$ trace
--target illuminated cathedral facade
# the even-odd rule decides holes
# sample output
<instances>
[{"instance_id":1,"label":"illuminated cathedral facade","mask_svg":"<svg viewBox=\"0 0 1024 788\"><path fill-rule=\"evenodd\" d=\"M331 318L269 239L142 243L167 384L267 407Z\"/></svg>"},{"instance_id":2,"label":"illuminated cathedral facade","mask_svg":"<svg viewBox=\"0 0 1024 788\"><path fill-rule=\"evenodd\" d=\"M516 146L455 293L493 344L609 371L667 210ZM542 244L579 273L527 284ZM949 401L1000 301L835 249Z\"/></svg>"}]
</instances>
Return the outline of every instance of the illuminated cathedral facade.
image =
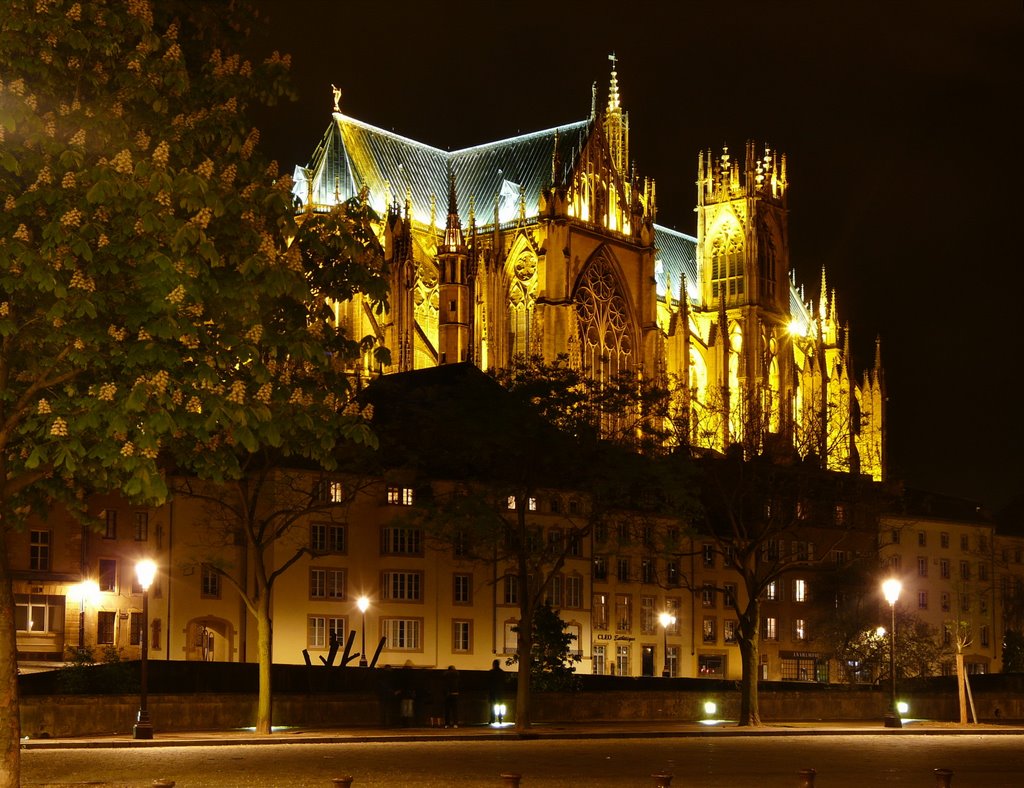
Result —
<instances>
[{"instance_id":1,"label":"illuminated cathedral facade","mask_svg":"<svg viewBox=\"0 0 1024 788\"><path fill-rule=\"evenodd\" d=\"M835 295L827 289L824 269L817 305L805 299L793 276L789 258L786 157L749 142L742 157L702 152L697 163L696 238L656 224L656 184L630 167L629 124L613 66L605 108L593 101L590 117L555 128L455 151L443 151L343 115L336 98L331 124L308 166L296 168L294 194L303 211L321 211L360 195L376 210L391 283L389 312L379 317L358 300L336 305L338 319L356 336L374 335L392 352L391 366L367 374L398 372L465 361L485 370L507 366L517 354L567 361L597 381L624 373L653 377L673 388L679 444L719 452L739 444L748 453L783 450L818 457L828 469L884 478L884 390L880 355L859 379L852 368L847 328L840 324Z\"/></svg>"}]
</instances>

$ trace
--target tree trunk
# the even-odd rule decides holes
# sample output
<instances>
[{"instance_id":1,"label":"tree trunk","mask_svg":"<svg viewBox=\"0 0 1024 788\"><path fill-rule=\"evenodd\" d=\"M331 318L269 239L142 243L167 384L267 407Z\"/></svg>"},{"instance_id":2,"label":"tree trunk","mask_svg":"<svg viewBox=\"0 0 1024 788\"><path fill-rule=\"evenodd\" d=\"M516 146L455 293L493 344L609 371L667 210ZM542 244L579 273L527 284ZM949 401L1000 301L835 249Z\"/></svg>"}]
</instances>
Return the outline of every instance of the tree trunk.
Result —
<instances>
[{"instance_id":1,"label":"tree trunk","mask_svg":"<svg viewBox=\"0 0 1024 788\"><path fill-rule=\"evenodd\" d=\"M20 781L20 718L17 679L17 651L14 613L15 609L10 571L9 570L5 529L0 521L0 751L0 788L18 788Z\"/></svg>"},{"instance_id":2,"label":"tree trunk","mask_svg":"<svg viewBox=\"0 0 1024 788\"><path fill-rule=\"evenodd\" d=\"M257 734L270 734L272 730L272 686L271 679L272 657L272 624L270 612L270 594L269 589L264 588L258 601L257 610L257 626L258 640L257 644L259 681L256 728Z\"/></svg>"},{"instance_id":3,"label":"tree trunk","mask_svg":"<svg viewBox=\"0 0 1024 788\"><path fill-rule=\"evenodd\" d=\"M758 686L760 665L759 660L759 642L760 634L759 605L755 597L747 606L738 623L738 641L741 657L741 700L739 726L760 726Z\"/></svg>"},{"instance_id":4,"label":"tree trunk","mask_svg":"<svg viewBox=\"0 0 1024 788\"><path fill-rule=\"evenodd\" d=\"M533 635L532 618L521 617L518 629L517 650L518 661L517 666L517 685L515 719L516 730L521 732L527 730L531 726L530 714L532 645Z\"/></svg>"},{"instance_id":5,"label":"tree trunk","mask_svg":"<svg viewBox=\"0 0 1024 788\"><path fill-rule=\"evenodd\" d=\"M965 692L964 657L962 652L958 651L955 659L958 690L959 713L960 717L960 724L964 725L968 724L967 706Z\"/></svg>"}]
</instances>

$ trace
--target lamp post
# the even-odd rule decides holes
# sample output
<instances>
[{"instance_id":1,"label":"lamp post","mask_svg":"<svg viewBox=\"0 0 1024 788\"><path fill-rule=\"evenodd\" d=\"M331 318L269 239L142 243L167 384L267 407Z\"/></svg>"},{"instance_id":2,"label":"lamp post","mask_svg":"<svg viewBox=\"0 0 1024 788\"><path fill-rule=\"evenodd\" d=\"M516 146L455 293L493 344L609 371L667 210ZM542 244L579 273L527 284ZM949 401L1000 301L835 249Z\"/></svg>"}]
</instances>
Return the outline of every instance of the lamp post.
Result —
<instances>
[{"instance_id":1,"label":"lamp post","mask_svg":"<svg viewBox=\"0 0 1024 788\"><path fill-rule=\"evenodd\" d=\"M136 572L138 581L143 591L142 630L141 634L140 705L137 717L137 722L133 730L133 738L138 739L153 739L153 728L150 720L147 703L148 679L148 592L156 574L156 565L151 559L143 559L136 564Z\"/></svg>"},{"instance_id":2,"label":"lamp post","mask_svg":"<svg viewBox=\"0 0 1024 788\"><path fill-rule=\"evenodd\" d=\"M890 666L891 688L890 706L884 720L884 727L901 728L902 722L896 704L895 641L895 605L901 593L902 585L900 581L891 577L882 584L883 595L890 606L891 614L890 641Z\"/></svg>"},{"instance_id":3,"label":"lamp post","mask_svg":"<svg viewBox=\"0 0 1024 788\"><path fill-rule=\"evenodd\" d=\"M667 678L671 676L669 665L668 656L667 633L669 627L675 624L677 618L672 614L666 611L660 613L658 618L660 623L663 628L664 636L663 649L664 659L662 676Z\"/></svg>"},{"instance_id":4,"label":"lamp post","mask_svg":"<svg viewBox=\"0 0 1024 788\"><path fill-rule=\"evenodd\" d=\"M91 604L95 606L99 593L99 587L97 582L92 580L84 580L73 586L71 590L72 598L77 597L80 603L78 646L79 652L84 651L85 645L85 621L86 607L87 603Z\"/></svg>"},{"instance_id":5,"label":"lamp post","mask_svg":"<svg viewBox=\"0 0 1024 788\"><path fill-rule=\"evenodd\" d=\"M362 620L361 623L361 651L359 663L359 667L368 667L368 662L366 656L365 620L365 615L369 605L369 599L365 595L359 597L357 601L357 605L361 613Z\"/></svg>"}]
</instances>

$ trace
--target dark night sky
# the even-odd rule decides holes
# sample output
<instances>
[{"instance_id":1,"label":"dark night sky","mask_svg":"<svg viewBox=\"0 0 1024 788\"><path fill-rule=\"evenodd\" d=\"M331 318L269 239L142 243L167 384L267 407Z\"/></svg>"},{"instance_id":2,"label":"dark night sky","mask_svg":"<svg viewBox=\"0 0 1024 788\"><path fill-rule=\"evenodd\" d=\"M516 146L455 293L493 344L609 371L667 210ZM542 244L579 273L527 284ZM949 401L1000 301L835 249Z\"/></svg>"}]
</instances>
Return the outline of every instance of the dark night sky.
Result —
<instances>
[{"instance_id":1,"label":"dark night sky","mask_svg":"<svg viewBox=\"0 0 1024 788\"><path fill-rule=\"evenodd\" d=\"M857 371L873 361L875 335L880 335L889 396L890 475L919 488L973 498L997 508L1024 492L1024 399L1020 320L1024 255L1017 237L1021 208L1024 77L1024 10L1018 0L859 2L605 2L370 2L257 0L270 17L258 46L291 53L298 101L259 117L265 149L287 170L308 160L330 121L331 82L343 89L342 110L349 115L443 149L454 149L580 120L589 114L592 82L598 82L598 102L606 101L610 52L616 52L623 107L631 114L631 153L640 173L657 179L659 223L694 234L696 158L702 148L741 150L746 139L766 140L789 156L791 261L808 295L817 300L822 265L838 294L840 321L849 321Z\"/></svg>"}]
</instances>

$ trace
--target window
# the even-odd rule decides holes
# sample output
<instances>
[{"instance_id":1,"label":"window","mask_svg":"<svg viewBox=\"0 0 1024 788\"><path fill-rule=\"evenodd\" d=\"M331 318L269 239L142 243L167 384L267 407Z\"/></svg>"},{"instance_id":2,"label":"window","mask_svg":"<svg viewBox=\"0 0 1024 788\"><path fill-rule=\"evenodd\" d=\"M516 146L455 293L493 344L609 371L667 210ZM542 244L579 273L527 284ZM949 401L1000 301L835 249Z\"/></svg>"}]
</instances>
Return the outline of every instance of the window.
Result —
<instances>
[{"instance_id":1,"label":"window","mask_svg":"<svg viewBox=\"0 0 1024 788\"><path fill-rule=\"evenodd\" d=\"M565 578L565 601L564 603L566 608L580 608L582 605L583 579L580 575L570 575Z\"/></svg>"},{"instance_id":2,"label":"window","mask_svg":"<svg viewBox=\"0 0 1024 788\"><path fill-rule=\"evenodd\" d=\"M383 599L391 601L421 601L422 572L414 572L390 571L383 573L382 583Z\"/></svg>"},{"instance_id":3,"label":"window","mask_svg":"<svg viewBox=\"0 0 1024 788\"><path fill-rule=\"evenodd\" d=\"M804 619L798 618L794 620L793 634L794 640L801 641L806 640L806 624Z\"/></svg>"},{"instance_id":4,"label":"window","mask_svg":"<svg viewBox=\"0 0 1024 788\"><path fill-rule=\"evenodd\" d=\"M606 647L603 645L594 645L592 651L592 671L594 675L604 675L606 671Z\"/></svg>"},{"instance_id":5,"label":"window","mask_svg":"<svg viewBox=\"0 0 1024 788\"><path fill-rule=\"evenodd\" d=\"M631 631L632 627L632 620L631 597L627 594L616 594L615 601L616 631L625 632Z\"/></svg>"},{"instance_id":6,"label":"window","mask_svg":"<svg viewBox=\"0 0 1024 788\"><path fill-rule=\"evenodd\" d=\"M736 606L736 585L732 583L726 583L723 587L723 604L727 610Z\"/></svg>"},{"instance_id":7,"label":"window","mask_svg":"<svg viewBox=\"0 0 1024 788\"><path fill-rule=\"evenodd\" d=\"M967 534L963 534L960 538L960 546L962 551L969 551L969 538Z\"/></svg>"},{"instance_id":8,"label":"window","mask_svg":"<svg viewBox=\"0 0 1024 788\"><path fill-rule=\"evenodd\" d=\"M503 585L503 604L508 605L518 605L519 601L519 580L518 576L512 575L505 575Z\"/></svg>"},{"instance_id":9,"label":"window","mask_svg":"<svg viewBox=\"0 0 1024 788\"><path fill-rule=\"evenodd\" d=\"M987 596L985 592L980 592L978 597L979 607L979 612L984 614L988 612L988 601Z\"/></svg>"},{"instance_id":10,"label":"window","mask_svg":"<svg viewBox=\"0 0 1024 788\"><path fill-rule=\"evenodd\" d=\"M988 541L986 535L978 535L978 550L983 553L988 551Z\"/></svg>"},{"instance_id":11,"label":"window","mask_svg":"<svg viewBox=\"0 0 1024 788\"><path fill-rule=\"evenodd\" d=\"M117 561L114 559L99 559L98 585L101 592L117 592Z\"/></svg>"},{"instance_id":12,"label":"window","mask_svg":"<svg viewBox=\"0 0 1024 788\"><path fill-rule=\"evenodd\" d=\"M315 649L325 649L331 647L334 643L343 644L345 639L346 623L344 618L314 615L307 616L307 647Z\"/></svg>"},{"instance_id":13,"label":"window","mask_svg":"<svg viewBox=\"0 0 1024 788\"><path fill-rule=\"evenodd\" d=\"M551 577L545 592L544 604L557 608L562 607L562 602L564 583L564 576L559 574Z\"/></svg>"},{"instance_id":14,"label":"window","mask_svg":"<svg viewBox=\"0 0 1024 788\"><path fill-rule=\"evenodd\" d=\"M617 558L617 579L622 582L628 582L630 579L630 562L628 558Z\"/></svg>"},{"instance_id":15,"label":"window","mask_svg":"<svg viewBox=\"0 0 1024 788\"><path fill-rule=\"evenodd\" d=\"M715 568L715 550L713 544L704 544L702 548L703 562L704 568Z\"/></svg>"},{"instance_id":16,"label":"window","mask_svg":"<svg viewBox=\"0 0 1024 788\"><path fill-rule=\"evenodd\" d=\"M564 535L561 529L550 529L548 533L548 548L550 552L556 555L560 554L563 550L564 546Z\"/></svg>"},{"instance_id":17,"label":"window","mask_svg":"<svg viewBox=\"0 0 1024 788\"><path fill-rule=\"evenodd\" d=\"M670 677L674 677L678 676L679 658L679 647L674 645L668 645L665 656L665 663Z\"/></svg>"},{"instance_id":18,"label":"window","mask_svg":"<svg viewBox=\"0 0 1024 788\"><path fill-rule=\"evenodd\" d=\"M836 525L844 525L846 521L846 508L844 504L836 504L834 508L834 520Z\"/></svg>"},{"instance_id":19,"label":"window","mask_svg":"<svg viewBox=\"0 0 1024 788\"><path fill-rule=\"evenodd\" d=\"M965 613L970 612L970 596L967 592L960 594L960 610Z\"/></svg>"},{"instance_id":20,"label":"window","mask_svg":"<svg viewBox=\"0 0 1024 788\"><path fill-rule=\"evenodd\" d=\"M918 575L921 577L927 577L928 571L928 561L927 557L923 556L919 556L917 560L918 568Z\"/></svg>"},{"instance_id":21,"label":"window","mask_svg":"<svg viewBox=\"0 0 1024 788\"><path fill-rule=\"evenodd\" d=\"M336 568L315 567L310 569L310 599L329 599L340 600L345 599L345 570Z\"/></svg>"},{"instance_id":22,"label":"window","mask_svg":"<svg viewBox=\"0 0 1024 788\"><path fill-rule=\"evenodd\" d=\"M342 503L344 500L344 489L340 480L322 479L318 481L313 493L319 503Z\"/></svg>"},{"instance_id":23,"label":"window","mask_svg":"<svg viewBox=\"0 0 1024 788\"><path fill-rule=\"evenodd\" d=\"M137 511L133 513L133 523L134 537L135 541L148 541L148 512L142 511Z\"/></svg>"},{"instance_id":24,"label":"window","mask_svg":"<svg viewBox=\"0 0 1024 788\"><path fill-rule=\"evenodd\" d=\"M472 574L467 574L459 573L453 575L453 602L456 604L472 604Z\"/></svg>"},{"instance_id":25,"label":"window","mask_svg":"<svg viewBox=\"0 0 1024 788\"><path fill-rule=\"evenodd\" d=\"M608 595L603 593L596 593L593 595L592 610L592 623L594 628L598 630L608 630Z\"/></svg>"},{"instance_id":26,"label":"window","mask_svg":"<svg viewBox=\"0 0 1024 788\"><path fill-rule=\"evenodd\" d=\"M793 600L796 602L803 602L807 601L807 584L805 580L801 579L795 579L793 585Z\"/></svg>"},{"instance_id":27,"label":"window","mask_svg":"<svg viewBox=\"0 0 1024 788\"><path fill-rule=\"evenodd\" d=\"M778 597L776 581L771 581L765 586L764 595L766 601L777 601Z\"/></svg>"},{"instance_id":28,"label":"window","mask_svg":"<svg viewBox=\"0 0 1024 788\"><path fill-rule=\"evenodd\" d=\"M508 510L516 510L516 496L512 495L507 496L507 501L506 505Z\"/></svg>"},{"instance_id":29,"label":"window","mask_svg":"<svg viewBox=\"0 0 1024 788\"><path fill-rule=\"evenodd\" d=\"M672 560L666 563L666 584L672 587L679 585L679 570L677 561Z\"/></svg>"},{"instance_id":30,"label":"window","mask_svg":"<svg viewBox=\"0 0 1024 788\"><path fill-rule=\"evenodd\" d=\"M574 498L569 501L569 515L578 515L581 510L580 502Z\"/></svg>"},{"instance_id":31,"label":"window","mask_svg":"<svg viewBox=\"0 0 1024 788\"><path fill-rule=\"evenodd\" d=\"M940 601L941 603L941 608L943 612L950 612L950 600L949 593L945 592L942 592Z\"/></svg>"},{"instance_id":32,"label":"window","mask_svg":"<svg viewBox=\"0 0 1024 788\"><path fill-rule=\"evenodd\" d=\"M780 549L778 540L772 539L769 540L763 545L762 554L763 559L770 561L778 561L780 556Z\"/></svg>"},{"instance_id":33,"label":"window","mask_svg":"<svg viewBox=\"0 0 1024 788\"><path fill-rule=\"evenodd\" d=\"M948 559L940 559L940 574L942 578L948 579L950 576L950 567Z\"/></svg>"},{"instance_id":34,"label":"window","mask_svg":"<svg viewBox=\"0 0 1024 788\"><path fill-rule=\"evenodd\" d=\"M988 568L988 564L983 561L979 562L978 569L978 579L981 581L987 581L989 575Z\"/></svg>"},{"instance_id":35,"label":"window","mask_svg":"<svg viewBox=\"0 0 1024 788\"><path fill-rule=\"evenodd\" d=\"M889 563L891 568L894 573L898 573L901 569L901 556L897 554L889 557Z\"/></svg>"},{"instance_id":36,"label":"window","mask_svg":"<svg viewBox=\"0 0 1024 788\"><path fill-rule=\"evenodd\" d=\"M453 620L452 625L452 647L453 653L472 653L472 622L468 620Z\"/></svg>"},{"instance_id":37,"label":"window","mask_svg":"<svg viewBox=\"0 0 1024 788\"><path fill-rule=\"evenodd\" d=\"M716 593L714 587L710 584L706 583L702 586L701 595L701 603L703 608L712 608L716 607Z\"/></svg>"},{"instance_id":38,"label":"window","mask_svg":"<svg viewBox=\"0 0 1024 788\"><path fill-rule=\"evenodd\" d=\"M135 646L141 645L143 636L143 621L141 612L134 611L130 613L130 626L129 641L130 645Z\"/></svg>"},{"instance_id":39,"label":"window","mask_svg":"<svg viewBox=\"0 0 1024 788\"><path fill-rule=\"evenodd\" d=\"M410 487L389 486L387 489L387 502L389 505L412 506L414 502L414 490Z\"/></svg>"},{"instance_id":40,"label":"window","mask_svg":"<svg viewBox=\"0 0 1024 788\"><path fill-rule=\"evenodd\" d=\"M537 511L537 499L534 497L529 497L527 501L527 507L529 511Z\"/></svg>"},{"instance_id":41,"label":"window","mask_svg":"<svg viewBox=\"0 0 1024 788\"><path fill-rule=\"evenodd\" d=\"M737 642L737 621L731 619L725 621L723 627L723 641L728 644L732 644Z\"/></svg>"},{"instance_id":42,"label":"window","mask_svg":"<svg viewBox=\"0 0 1024 788\"><path fill-rule=\"evenodd\" d=\"M616 648L616 674L622 676L627 676L631 675L630 660L630 647L627 645L618 645Z\"/></svg>"},{"instance_id":43,"label":"window","mask_svg":"<svg viewBox=\"0 0 1024 788\"><path fill-rule=\"evenodd\" d=\"M918 591L918 605L919 609L928 609L928 591Z\"/></svg>"},{"instance_id":44,"label":"window","mask_svg":"<svg viewBox=\"0 0 1024 788\"><path fill-rule=\"evenodd\" d=\"M970 563L967 561L960 561L960 578L964 580L970 580Z\"/></svg>"},{"instance_id":45,"label":"window","mask_svg":"<svg viewBox=\"0 0 1024 788\"><path fill-rule=\"evenodd\" d=\"M221 593L220 580L220 575L218 571L208 564L202 564L201 569L201 598L220 598Z\"/></svg>"},{"instance_id":46,"label":"window","mask_svg":"<svg viewBox=\"0 0 1024 788\"><path fill-rule=\"evenodd\" d=\"M30 534L30 553L29 568L34 571L48 571L50 568L50 554L51 532L47 530L32 530Z\"/></svg>"},{"instance_id":47,"label":"window","mask_svg":"<svg viewBox=\"0 0 1024 788\"><path fill-rule=\"evenodd\" d=\"M104 511L105 521L104 539L117 539L117 511L108 509Z\"/></svg>"},{"instance_id":48,"label":"window","mask_svg":"<svg viewBox=\"0 0 1024 788\"><path fill-rule=\"evenodd\" d=\"M945 549L949 548L950 540L948 532L942 532L940 535L940 546Z\"/></svg>"},{"instance_id":49,"label":"window","mask_svg":"<svg viewBox=\"0 0 1024 788\"><path fill-rule=\"evenodd\" d=\"M651 634L655 632L655 624L656 620L655 613L655 598L651 596L641 596L640 619L641 634Z\"/></svg>"},{"instance_id":50,"label":"window","mask_svg":"<svg viewBox=\"0 0 1024 788\"><path fill-rule=\"evenodd\" d=\"M347 549L347 534L345 525L319 522L310 524L310 547L313 553L318 554L334 553L343 555Z\"/></svg>"},{"instance_id":51,"label":"window","mask_svg":"<svg viewBox=\"0 0 1024 788\"><path fill-rule=\"evenodd\" d=\"M724 670L725 658L723 655L698 655L698 676L705 677L724 678L725 674Z\"/></svg>"},{"instance_id":52,"label":"window","mask_svg":"<svg viewBox=\"0 0 1024 788\"><path fill-rule=\"evenodd\" d=\"M776 617L767 617L763 619L762 626L762 636L767 640L776 640L778 637L778 622Z\"/></svg>"},{"instance_id":53,"label":"window","mask_svg":"<svg viewBox=\"0 0 1024 788\"><path fill-rule=\"evenodd\" d=\"M980 642L983 647L989 647L989 629L988 625L982 624L980 627L979 632Z\"/></svg>"},{"instance_id":54,"label":"window","mask_svg":"<svg viewBox=\"0 0 1024 788\"><path fill-rule=\"evenodd\" d=\"M568 538L568 555L574 557L581 557L583 554L583 541L578 533L572 532Z\"/></svg>"},{"instance_id":55,"label":"window","mask_svg":"<svg viewBox=\"0 0 1024 788\"><path fill-rule=\"evenodd\" d=\"M116 613L113 611L99 611L97 615L97 643L100 645L113 645L115 642L115 633Z\"/></svg>"},{"instance_id":56,"label":"window","mask_svg":"<svg viewBox=\"0 0 1024 788\"><path fill-rule=\"evenodd\" d=\"M419 529L401 526L382 527L381 534L381 553L387 555L418 555L422 553L421 534Z\"/></svg>"},{"instance_id":57,"label":"window","mask_svg":"<svg viewBox=\"0 0 1024 788\"><path fill-rule=\"evenodd\" d=\"M927 535L925 531L918 531L918 547L927 547Z\"/></svg>"},{"instance_id":58,"label":"window","mask_svg":"<svg viewBox=\"0 0 1024 788\"><path fill-rule=\"evenodd\" d=\"M617 526L617 537L619 545L629 545L631 542L631 535L629 523L621 522Z\"/></svg>"},{"instance_id":59,"label":"window","mask_svg":"<svg viewBox=\"0 0 1024 788\"><path fill-rule=\"evenodd\" d=\"M834 564L839 565L843 565L847 562L848 555L846 550L832 550L832 557Z\"/></svg>"},{"instance_id":60,"label":"window","mask_svg":"<svg viewBox=\"0 0 1024 788\"><path fill-rule=\"evenodd\" d=\"M593 559L593 579L596 581L607 581L607 559L601 555Z\"/></svg>"},{"instance_id":61,"label":"window","mask_svg":"<svg viewBox=\"0 0 1024 788\"><path fill-rule=\"evenodd\" d=\"M641 559L641 582L647 584L651 584L656 582L655 560L651 559Z\"/></svg>"},{"instance_id":62,"label":"window","mask_svg":"<svg viewBox=\"0 0 1024 788\"><path fill-rule=\"evenodd\" d=\"M15 612L16 630L23 632L48 633L62 633L64 625L65 597L56 595L24 594L15 594Z\"/></svg>"},{"instance_id":63,"label":"window","mask_svg":"<svg viewBox=\"0 0 1024 788\"><path fill-rule=\"evenodd\" d=\"M383 618L381 622L386 642L386 648L392 650L415 651L421 650L421 638L422 620L415 619Z\"/></svg>"},{"instance_id":64,"label":"window","mask_svg":"<svg viewBox=\"0 0 1024 788\"><path fill-rule=\"evenodd\" d=\"M898 528L892 528L891 533L891 544L900 544L901 533Z\"/></svg>"},{"instance_id":65,"label":"window","mask_svg":"<svg viewBox=\"0 0 1024 788\"><path fill-rule=\"evenodd\" d=\"M561 500L557 497L552 497L549 501L549 511L555 514L560 513L561 509Z\"/></svg>"},{"instance_id":66,"label":"window","mask_svg":"<svg viewBox=\"0 0 1024 788\"><path fill-rule=\"evenodd\" d=\"M713 617L706 617L703 618L702 627L702 633L703 643L708 644L715 644L717 641L717 619Z\"/></svg>"}]
</instances>

